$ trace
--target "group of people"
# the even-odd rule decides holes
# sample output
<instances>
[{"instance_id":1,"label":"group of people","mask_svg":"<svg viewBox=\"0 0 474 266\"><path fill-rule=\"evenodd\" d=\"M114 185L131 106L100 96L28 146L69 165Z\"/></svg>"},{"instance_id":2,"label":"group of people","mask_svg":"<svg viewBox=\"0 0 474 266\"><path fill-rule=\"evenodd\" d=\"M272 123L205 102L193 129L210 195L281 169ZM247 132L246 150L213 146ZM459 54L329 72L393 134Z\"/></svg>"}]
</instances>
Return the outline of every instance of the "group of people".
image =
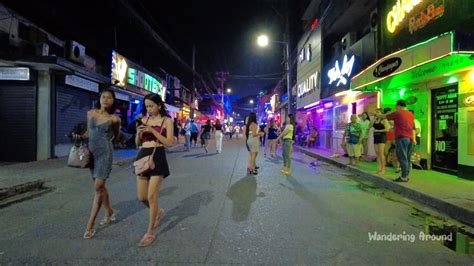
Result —
<instances>
[{"instance_id":1,"label":"group of people","mask_svg":"<svg viewBox=\"0 0 474 266\"><path fill-rule=\"evenodd\" d=\"M173 122L167 114L165 104L158 94L149 94L144 99L144 111L148 114L137 120L137 131L135 142L140 149L137 156L137 160L151 155L155 166L147 172L137 176L137 197L148 209L148 225L145 233L139 242L139 246L143 247L151 245L156 237L155 233L164 215L164 210L160 208L158 198L161 185L164 179L170 175L165 151L165 147L170 147L174 145L174 129ZM111 206L109 192L105 184L111 174L113 154L113 141L120 133L120 118L114 114L116 102L115 93L110 87L100 91L98 108L87 112L87 131L82 134L73 134L74 139L88 139L88 147L92 155L91 175L94 182L95 194L89 219L83 237L90 240L96 234L95 223L101 207L104 207L106 212L104 218L100 221L100 225L106 225L116 221L116 214Z\"/></svg>"},{"instance_id":2,"label":"group of people","mask_svg":"<svg viewBox=\"0 0 474 266\"><path fill-rule=\"evenodd\" d=\"M246 147L249 152L249 156L247 168L247 174L252 175L257 175L259 167L256 164L258 153L261 145L265 140L264 156L266 157L268 149L270 152L270 157L276 157L277 144L282 140L284 166L281 170L281 172L286 175L291 175L291 166L293 146L295 136L294 132L295 122L295 116L291 114L287 116L284 130L282 132L273 119L265 128L259 128L257 121L256 115L253 111L245 120L245 127Z\"/></svg>"},{"instance_id":3,"label":"group of people","mask_svg":"<svg viewBox=\"0 0 474 266\"><path fill-rule=\"evenodd\" d=\"M350 159L350 164L356 166L359 162L361 156L367 155L368 147L368 136L369 130L373 130L373 141L375 149L378 166L377 174L385 175L385 170L388 160L396 168L396 172L402 174L394 181L401 182L407 182L409 179L409 174L412 166L411 159L414 146L419 143L421 131L420 122L414 118L414 112L406 110L407 104L402 100L398 100L395 112L391 112L390 108L376 110L372 122L368 113L364 112L361 117L360 123L356 114L351 115L351 122L347 124L344 133L342 147L348 155Z\"/></svg>"}]
</instances>

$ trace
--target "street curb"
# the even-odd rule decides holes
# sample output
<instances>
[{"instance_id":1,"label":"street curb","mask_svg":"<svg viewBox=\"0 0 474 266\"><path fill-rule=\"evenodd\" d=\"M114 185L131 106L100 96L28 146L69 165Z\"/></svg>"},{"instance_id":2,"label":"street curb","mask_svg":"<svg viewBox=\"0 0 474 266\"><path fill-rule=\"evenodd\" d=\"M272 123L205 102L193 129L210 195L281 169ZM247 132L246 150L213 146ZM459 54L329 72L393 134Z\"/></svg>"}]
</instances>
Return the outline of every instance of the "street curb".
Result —
<instances>
[{"instance_id":1,"label":"street curb","mask_svg":"<svg viewBox=\"0 0 474 266\"><path fill-rule=\"evenodd\" d=\"M433 208L460 222L470 226L474 226L474 212L431 196L386 179L372 174L355 167L344 164L335 160L300 147L295 146L294 148L302 153L320 160L334 165L338 167L349 171L367 180L372 182L379 187L388 189L425 205Z\"/></svg>"}]
</instances>

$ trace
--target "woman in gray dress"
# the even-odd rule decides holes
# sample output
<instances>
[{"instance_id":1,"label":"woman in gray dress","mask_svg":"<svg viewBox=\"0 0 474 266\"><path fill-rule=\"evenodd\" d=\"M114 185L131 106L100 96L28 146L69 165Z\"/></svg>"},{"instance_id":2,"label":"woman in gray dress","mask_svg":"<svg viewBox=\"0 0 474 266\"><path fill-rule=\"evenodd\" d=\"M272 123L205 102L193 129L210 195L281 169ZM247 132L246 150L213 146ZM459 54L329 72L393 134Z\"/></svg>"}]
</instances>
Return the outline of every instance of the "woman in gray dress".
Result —
<instances>
[{"instance_id":1,"label":"woman in gray dress","mask_svg":"<svg viewBox=\"0 0 474 266\"><path fill-rule=\"evenodd\" d=\"M89 138L89 149L91 153L92 164L91 169L91 174L95 184L95 195L89 220L88 221L84 235L84 239L91 239L95 234L94 224L98 214L102 205L105 207L106 211L105 217L100 224L108 224L115 220L115 215L110 203L108 191L105 185L112 168L113 154L113 139L117 137L120 131L120 118L114 115L116 103L115 93L112 89L108 88L100 92L100 97L98 109L89 110L87 114L88 126L87 132L83 136L74 135L75 139L85 138Z\"/></svg>"}]
</instances>

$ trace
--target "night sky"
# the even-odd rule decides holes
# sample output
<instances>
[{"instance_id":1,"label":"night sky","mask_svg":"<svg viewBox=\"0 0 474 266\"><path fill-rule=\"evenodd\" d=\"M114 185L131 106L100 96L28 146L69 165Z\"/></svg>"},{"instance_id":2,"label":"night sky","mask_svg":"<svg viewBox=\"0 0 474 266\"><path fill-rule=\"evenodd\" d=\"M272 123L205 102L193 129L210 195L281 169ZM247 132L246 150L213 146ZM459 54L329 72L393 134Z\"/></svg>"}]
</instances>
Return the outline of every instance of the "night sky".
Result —
<instances>
[{"instance_id":1,"label":"night sky","mask_svg":"<svg viewBox=\"0 0 474 266\"><path fill-rule=\"evenodd\" d=\"M256 46L256 38L259 33L266 32L275 39L283 39L286 5L284 0L275 0L219 1L215 0L195 1L165 1L138 0L129 2L135 9L172 48L190 65L192 60L192 45L196 44L196 70L203 76L211 87L210 77L217 71L228 71L232 75L257 75L283 72L283 47L276 45L263 49ZM160 67L169 73L180 78L187 87L191 87L191 73L156 45L138 23L130 16L130 12L118 0L50 1L7 0L2 3L62 40L75 40L87 46L87 52L99 61L107 61L110 49L115 49L130 59L143 65L153 72ZM258 93L261 88L275 83L279 80L263 80L231 78L226 87L232 87L234 92L242 96Z\"/></svg>"}]
</instances>

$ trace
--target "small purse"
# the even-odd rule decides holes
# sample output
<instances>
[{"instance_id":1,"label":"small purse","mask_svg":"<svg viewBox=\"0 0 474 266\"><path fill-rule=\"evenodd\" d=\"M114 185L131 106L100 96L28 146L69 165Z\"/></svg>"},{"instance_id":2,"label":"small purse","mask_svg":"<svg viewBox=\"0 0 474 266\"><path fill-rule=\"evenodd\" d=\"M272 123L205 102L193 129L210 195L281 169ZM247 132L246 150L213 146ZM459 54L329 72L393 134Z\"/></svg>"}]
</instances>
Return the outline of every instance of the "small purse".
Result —
<instances>
[{"instance_id":1,"label":"small purse","mask_svg":"<svg viewBox=\"0 0 474 266\"><path fill-rule=\"evenodd\" d=\"M139 159L135 161L133 165L134 167L134 173L137 175L142 175L154 170L155 166L154 160L153 159L156 149L156 147L155 147L151 155L146 156Z\"/></svg>"},{"instance_id":2,"label":"small purse","mask_svg":"<svg viewBox=\"0 0 474 266\"><path fill-rule=\"evenodd\" d=\"M78 168L86 168L90 167L91 163L91 156L90 152L85 143L81 141L79 144L76 140L74 144L71 148L68 159L67 164L68 166Z\"/></svg>"},{"instance_id":3,"label":"small purse","mask_svg":"<svg viewBox=\"0 0 474 266\"><path fill-rule=\"evenodd\" d=\"M157 147L155 146L151 155L148 155L141 158L137 160L133 163L134 169L134 173L137 175L143 175L155 169L155 164L153 158ZM161 133L162 135L164 119L161 125L160 135Z\"/></svg>"}]
</instances>

